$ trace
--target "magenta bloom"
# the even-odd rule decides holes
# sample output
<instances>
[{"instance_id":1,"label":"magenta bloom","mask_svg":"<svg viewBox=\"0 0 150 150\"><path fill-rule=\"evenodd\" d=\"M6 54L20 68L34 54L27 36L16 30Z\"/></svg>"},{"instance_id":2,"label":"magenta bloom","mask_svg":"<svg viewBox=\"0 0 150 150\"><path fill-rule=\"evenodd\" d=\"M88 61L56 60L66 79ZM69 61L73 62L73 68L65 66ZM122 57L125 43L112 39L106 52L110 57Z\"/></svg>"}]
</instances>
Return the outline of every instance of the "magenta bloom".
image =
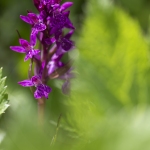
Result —
<instances>
[{"instance_id":1,"label":"magenta bloom","mask_svg":"<svg viewBox=\"0 0 150 150\"><path fill-rule=\"evenodd\" d=\"M69 13L69 11L57 13L59 12L57 10L56 13L55 11L53 15L50 19L50 23L51 29L50 34L58 34L56 33L64 28L75 29L69 18L70 11Z\"/></svg>"},{"instance_id":2,"label":"magenta bloom","mask_svg":"<svg viewBox=\"0 0 150 150\"><path fill-rule=\"evenodd\" d=\"M20 15L20 18L27 23L31 25L32 25L31 33L30 37L31 41L33 41L35 44L36 40L36 34L41 31L44 31L46 28L46 26L43 22L43 16L41 15L37 15L33 13L28 13L27 16Z\"/></svg>"},{"instance_id":3,"label":"magenta bloom","mask_svg":"<svg viewBox=\"0 0 150 150\"><path fill-rule=\"evenodd\" d=\"M20 15L20 18L27 23L33 26L31 27L35 30L40 31L44 31L46 28L46 26L43 22L42 17L39 16L41 15L37 15L33 13L28 13L27 16Z\"/></svg>"},{"instance_id":4,"label":"magenta bloom","mask_svg":"<svg viewBox=\"0 0 150 150\"><path fill-rule=\"evenodd\" d=\"M36 88L36 89L34 93L34 97L37 99L44 97L48 99L48 96L51 91L51 88L48 86L42 83L42 76L43 70L45 66L45 62L43 62L41 68L39 70L38 74L34 76L31 77L31 79L24 80L17 83L21 85L21 86L28 87L35 86Z\"/></svg>"},{"instance_id":5,"label":"magenta bloom","mask_svg":"<svg viewBox=\"0 0 150 150\"><path fill-rule=\"evenodd\" d=\"M56 54L59 55L64 53L67 52L73 48L74 44L74 42L70 40L71 37L74 32L74 30L72 30L63 37L60 36L60 37L56 42L58 48Z\"/></svg>"},{"instance_id":6,"label":"magenta bloom","mask_svg":"<svg viewBox=\"0 0 150 150\"><path fill-rule=\"evenodd\" d=\"M74 30L72 30L64 36L62 36L62 32L57 32L57 36L56 34L54 39L54 37L45 39L45 43L49 45L54 43L55 42L56 42L57 48L56 54L59 56L67 52L73 48L74 46L74 42L71 40L70 39L72 35L74 32Z\"/></svg>"},{"instance_id":7,"label":"magenta bloom","mask_svg":"<svg viewBox=\"0 0 150 150\"><path fill-rule=\"evenodd\" d=\"M35 43L32 42L34 45L30 44L27 40L21 39L19 39L19 42L21 46L10 46L10 49L17 52L22 53L26 53L26 55L24 59L24 61L26 61L31 58L35 55L36 55L41 51L37 49L34 50L34 49Z\"/></svg>"},{"instance_id":8,"label":"magenta bloom","mask_svg":"<svg viewBox=\"0 0 150 150\"><path fill-rule=\"evenodd\" d=\"M58 34L56 33L60 31L64 28L75 29L69 18L70 11L65 11L74 4L72 3L74 2L66 2L61 5L60 4L60 0L53 0L49 3L52 4L49 6L51 6L48 11L52 13L49 14L50 21L50 25L51 29L50 34Z\"/></svg>"},{"instance_id":9,"label":"magenta bloom","mask_svg":"<svg viewBox=\"0 0 150 150\"><path fill-rule=\"evenodd\" d=\"M29 80L24 80L17 83L21 85L21 86L28 87L35 86L36 87L36 91L34 93L34 97L37 99L44 97L48 99L48 96L51 91L51 88L46 85L43 84L41 80L41 77L37 75L35 76L34 76Z\"/></svg>"},{"instance_id":10,"label":"magenta bloom","mask_svg":"<svg viewBox=\"0 0 150 150\"><path fill-rule=\"evenodd\" d=\"M54 54L50 61L48 62L47 67L48 71L48 75L49 75L54 72L57 68L63 67L65 65L59 60L61 59L63 55L59 55L59 56L55 54Z\"/></svg>"}]
</instances>

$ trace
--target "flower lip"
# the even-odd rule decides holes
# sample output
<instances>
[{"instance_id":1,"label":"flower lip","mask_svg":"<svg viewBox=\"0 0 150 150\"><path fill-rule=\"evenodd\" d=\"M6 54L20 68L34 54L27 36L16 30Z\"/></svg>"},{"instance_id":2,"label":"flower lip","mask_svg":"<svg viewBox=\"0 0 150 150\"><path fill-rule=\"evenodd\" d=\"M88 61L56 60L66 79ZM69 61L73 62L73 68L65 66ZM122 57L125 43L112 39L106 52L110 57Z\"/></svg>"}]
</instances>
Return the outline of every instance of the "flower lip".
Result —
<instances>
[{"instance_id":1,"label":"flower lip","mask_svg":"<svg viewBox=\"0 0 150 150\"><path fill-rule=\"evenodd\" d=\"M51 88L43 84L39 84L37 87L37 88L34 94L34 97L37 99L44 97L48 99L48 96L51 91Z\"/></svg>"}]
</instances>

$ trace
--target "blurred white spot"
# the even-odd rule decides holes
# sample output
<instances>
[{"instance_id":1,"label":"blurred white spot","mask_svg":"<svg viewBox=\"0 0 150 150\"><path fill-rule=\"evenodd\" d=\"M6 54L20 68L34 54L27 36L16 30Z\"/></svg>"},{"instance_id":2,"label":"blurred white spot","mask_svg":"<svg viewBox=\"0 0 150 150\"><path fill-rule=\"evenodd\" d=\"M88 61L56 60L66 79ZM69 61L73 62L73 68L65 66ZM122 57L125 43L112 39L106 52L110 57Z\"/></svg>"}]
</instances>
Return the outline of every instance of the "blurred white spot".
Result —
<instances>
[{"instance_id":1,"label":"blurred white spot","mask_svg":"<svg viewBox=\"0 0 150 150\"><path fill-rule=\"evenodd\" d=\"M98 3L105 9L111 8L109 7L113 5L112 0L98 0Z\"/></svg>"},{"instance_id":2,"label":"blurred white spot","mask_svg":"<svg viewBox=\"0 0 150 150\"><path fill-rule=\"evenodd\" d=\"M5 136L5 133L1 131L0 132L0 145L3 140Z\"/></svg>"}]
</instances>

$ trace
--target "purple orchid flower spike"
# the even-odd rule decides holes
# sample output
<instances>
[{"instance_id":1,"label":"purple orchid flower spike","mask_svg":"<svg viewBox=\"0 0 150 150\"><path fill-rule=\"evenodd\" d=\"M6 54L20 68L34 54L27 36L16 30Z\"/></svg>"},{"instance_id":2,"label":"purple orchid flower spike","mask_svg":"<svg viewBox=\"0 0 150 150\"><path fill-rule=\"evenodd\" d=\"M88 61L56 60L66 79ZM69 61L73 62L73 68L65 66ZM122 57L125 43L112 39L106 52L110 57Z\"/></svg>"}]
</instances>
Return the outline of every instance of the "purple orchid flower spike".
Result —
<instances>
[{"instance_id":1,"label":"purple orchid flower spike","mask_svg":"<svg viewBox=\"0 0 150 150\"><path fill-rule=\"evenodd\" d=\"M44 97L48 99L48 96L51 91L51 88L48 86L42 83L42 73L45 66L45 62L43 62L41 67L39 71L39 74L31 77L31 79L25 80L18 82L18 84L22 85L20 86L28 87L35 86L36 88L35 92L34 93L34 97L37 99Z\"/></svg>"},{"instance_id":2,"label":"purple orchid flower spike","mask_svg":"<svg viewBox=\"0 0 150 150\"><path fill-rule=\"evenodd\" d=\"M41 105L41 110L43 106L42 106L45 102L44 98L48 98L49 93L51 92L51 88L45 84L50 80L55 79L59 79L64 80L64 84L62 86L62 90L64 94L68 94L70 89L70 79L74 77L74 74L70 71L72 71L72 61L67 59L67 63L62 62L62 57L68 52L74 48L74 43L71 39L74 32L75 28L69 18L70 12L68 9L73 5L73 2L67 2L60 4L62 0L33 0L33 2L38 11L38 14L32 12L28 12L26 16L20 14L20 18L31 26L31 31L29 35L30 37L30 42L24 39L20 38L19 40L20 46L10 46L11 50L21 53L25 53L24 62L31 58L31 62L29 66L29 72L28 70L29 79L18 82L21 86L28 87L35 87L34 97L38 99L38 104ZM67 35L64 30L67 28L68 32ZM35 49L35 45L39 47L39 49ZM38 45L35 44L38 39ZM20 35L19 33L19 37L21 37Z\"/></svg>"},{"instance_id":3,"label":"purple orchid flower spike","mask_svg":"<svg viewBox=\"0 0 150 150\"><path fill-rule=\"evenodd\" d=\"M21 39L19 39L19 42L21 46L10 46L10 49L17 52L22 53L26 53L26 55L24 59L24 61L27 61L28 59L32 59L31 58L41 52L39 51L41 50L35 49L34 50L35 43L34 42L30 42L33 44L30 44L27 40Z\"/></svg>"}]
</instances>

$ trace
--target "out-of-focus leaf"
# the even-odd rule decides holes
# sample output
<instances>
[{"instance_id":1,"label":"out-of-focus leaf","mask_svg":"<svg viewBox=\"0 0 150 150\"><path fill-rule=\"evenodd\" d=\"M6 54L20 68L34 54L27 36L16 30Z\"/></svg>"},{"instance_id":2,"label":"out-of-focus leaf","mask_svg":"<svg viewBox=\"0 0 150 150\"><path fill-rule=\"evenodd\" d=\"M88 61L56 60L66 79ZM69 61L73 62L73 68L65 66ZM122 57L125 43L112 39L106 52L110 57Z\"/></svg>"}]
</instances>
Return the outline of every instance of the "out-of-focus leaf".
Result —
<instances>
[{"instance_id":1,"label":"out-of-focus leaf","mask_svg":"<svg viewBox=\"0 0 150 150\"><path fill-rule=\"evenodd\" d=\"M82 55L88 62L92 64L95 69L100 80L102 80L107 88L119 102L125 105L131 106L137 104L145 104L149 103L150 95L148 91L149 87L149 72L148 45L146 41L141 33L141 30L137 22L129 17L128 15L119 8L110 6L106 10L102 4L91 1L89 4L89 9L88 16L84 24L84 27L81 34L81 38L79 40L78 47ZM111 101L111 96L109 100L107 97L107 100ZM88 67L85 63L85 68ZM108 93L104 94L108 96ZM100 87L104 85L99 85ZM93 79L94 82L94 76ZM99 82L96 83L99 84Z\"/></svg>"},{"instance_id":2,"label":"out-of-focus leaf","mask_svg":"<svg viewBox=\"0 0 150 150\"><path fill-rule=\"evenodd\" d=\"M2 78L2 68L0 68L0 115L5 112L5 110L9 107L8 100L8 95L6 94L6 90L7 86L5 86L5 83L6 77Z\"/></svg>"},{"instance_id":3,"label":"out-of-focus leaf","mask_svg":"<svg viewBox=\"0 0 150 150\"><path fill-rule=\"evenodd\" d=\"M80 60L77 64L78 77L73 81L72 85L72 93L71 97L66 103L69 109L67 116L68 120L70 126L77 128L80 133L91 137L89 132L97 121L104 117L107 112L116 114L116 111L123 109L130 111L132 108L137 107L140 109L145 109L149 105L150 93L149 94L150 82L149 78L150 76L149 68L148 49L148 45L142 34L139 24L134 20L126 13L119 8L108 4L104 6L103 0L95 1L91 0L88 5L86 17L83 28L81 32L81 36L78 40L77 47L80 52Z\"/></svg>"}]
</instances>

